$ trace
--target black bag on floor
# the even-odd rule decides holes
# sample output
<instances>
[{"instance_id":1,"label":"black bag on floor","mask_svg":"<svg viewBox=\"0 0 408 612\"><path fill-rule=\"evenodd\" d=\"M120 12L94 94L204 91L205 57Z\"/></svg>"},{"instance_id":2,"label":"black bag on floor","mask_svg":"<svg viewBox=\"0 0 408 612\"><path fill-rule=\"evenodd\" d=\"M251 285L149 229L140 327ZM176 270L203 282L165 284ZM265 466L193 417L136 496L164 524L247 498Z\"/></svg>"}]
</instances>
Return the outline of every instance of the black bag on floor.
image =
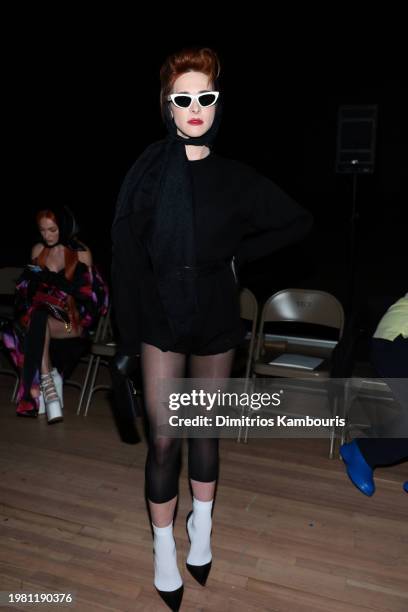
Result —
<instances>
[{"instance_id":1,"label":"black bag on floor","mask_svg":"<svg viewBox=\"0 0 408 612\"><path fill-rule=\"evenodd\" d=\"M131 444L138 444L141 440L135 422L135 417L140 415L136 395L136 389L141 388L140 379L140 359L138 355L125 355L118 352L110 362L110 370L112 381L112 397L111 406L113 415L121 440L126 443Z\"/></svg>"}]
</instances>

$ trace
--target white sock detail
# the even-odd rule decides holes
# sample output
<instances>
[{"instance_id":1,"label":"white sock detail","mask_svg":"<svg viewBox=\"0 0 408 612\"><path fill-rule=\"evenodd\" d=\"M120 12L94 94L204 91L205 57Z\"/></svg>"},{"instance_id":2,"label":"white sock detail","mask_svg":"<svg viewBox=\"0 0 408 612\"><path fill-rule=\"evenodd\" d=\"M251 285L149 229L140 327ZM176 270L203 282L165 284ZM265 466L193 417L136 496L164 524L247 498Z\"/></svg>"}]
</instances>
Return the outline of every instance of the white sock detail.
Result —
<instances>
[{"instance_id":1,"label":"white sock detail","mask_svg":"<svg viewBox=\"0 0 408 612\"><path fill-rule=\"evenodd\" d=\"M187 559L188 564L197 566L204 565L210 562L212 558L210 538L211 534L212 522L211 515L213 500L205 502L193 498L193 512L188 521L187 526L188 531L191 542L190 550Z\"/></svg>"},{"instance_id":2,"label":"white sock detail","mask_svg":"<svg viewBox=\"0 0 408 612\"><path fill-rule=\"evenodd\" d=\"M160 528L153 524L154 540L154 584L157 589L163 591L173 591L182 586L183 582L177 566L177 557L175 541L173 535L173 522L166 527Z\"/></svg>"}]
</instances>

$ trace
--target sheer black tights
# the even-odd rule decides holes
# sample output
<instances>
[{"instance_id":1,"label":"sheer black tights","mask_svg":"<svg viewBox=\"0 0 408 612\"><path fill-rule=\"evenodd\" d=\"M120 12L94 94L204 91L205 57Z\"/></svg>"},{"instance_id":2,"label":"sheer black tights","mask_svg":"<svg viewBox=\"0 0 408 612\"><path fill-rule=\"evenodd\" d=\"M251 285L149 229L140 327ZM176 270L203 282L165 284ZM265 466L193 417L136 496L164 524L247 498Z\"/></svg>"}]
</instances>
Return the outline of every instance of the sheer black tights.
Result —
<instances>
[{"instance_id":1,"label":"sheer black tights","mask_svg":"<svg viewBox=\"0 0 408 612\"><path fill-rule=\"evenodd\" d=\"M160 411L158 378L184 378L187 364L189 368L189 375L193 378L229 378L234 353L233 349L221 354L202 356L192 355L188 358L185 354L170 352L164 352L154 346L144 343L142 345L141 360L143 376L145 405L149 422L149 446L146 464L146 490L148 499L155 503L164 503L172 499L177 495L181 453L181 439L161 437L157 435L157 426L160 421ZM201 482L212 482L217 479L218 471L218 438L193 439L189 438L189 478Z\"/></svg>"}]
</instances>

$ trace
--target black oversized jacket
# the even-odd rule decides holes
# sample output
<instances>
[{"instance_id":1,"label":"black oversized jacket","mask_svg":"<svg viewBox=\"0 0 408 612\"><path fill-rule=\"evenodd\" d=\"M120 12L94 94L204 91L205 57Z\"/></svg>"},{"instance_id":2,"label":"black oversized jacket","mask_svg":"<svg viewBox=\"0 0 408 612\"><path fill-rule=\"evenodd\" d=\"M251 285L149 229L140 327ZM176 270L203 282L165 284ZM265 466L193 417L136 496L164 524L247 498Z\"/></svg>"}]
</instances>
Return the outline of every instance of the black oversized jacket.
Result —
<instances>
[{"instance_id":1,"label":"black oversized jacket","mask_svg":"<svg viewBox=\"0 0 408 612\"><path fill-rule=\"evenodd\" d=\"M196 255L198 266L217 261L234 259L238 268L243 264L262 257L299 240L308 232L312 224L311 214L301 207L272 181L245 164L211 153L205 159L189 162L193 181ZM114 305L121 342L121 348L125 353L132 354L139 351L140 342L143 338L143 320L146 314L157 311L159 319L163 317L153 271L145 245L151 231L154 209L154 202L142 210L121 219L116 225L113 249L112 278Z\"/></svg>"}]
</instances>

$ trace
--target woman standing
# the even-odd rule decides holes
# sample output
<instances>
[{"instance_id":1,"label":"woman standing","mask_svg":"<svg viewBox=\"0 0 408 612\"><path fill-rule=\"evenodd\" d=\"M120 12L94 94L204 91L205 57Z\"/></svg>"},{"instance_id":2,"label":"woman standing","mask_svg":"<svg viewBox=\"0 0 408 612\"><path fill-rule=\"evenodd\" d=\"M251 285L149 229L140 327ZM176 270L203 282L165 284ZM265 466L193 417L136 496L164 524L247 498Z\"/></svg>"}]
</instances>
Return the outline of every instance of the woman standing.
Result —
<instances>
[{"instance_id":1,"label":"woman standing","mask_svg":"<svg viewBox=\"0 0 408 612\"><path fill-rule=\"evenodd\" d=\"M238 267L243 263L266 255L301 238L311 227L311 217L271 181L244 164L215 154L211 149L220 124L222 97L219 85L220 64L216 53L208 48L183 50L167 58L161 70L161 110L168 133L167 138L148 147L127 174L120 193L113 229L113 259L112 274L114 301L123 354L140 353L143 377L145 403L150 431L146 470L146 490L154 531L154 584L167 605L174 610L179 608L183 592L183 583L178 569L173 531L173 518L177 500L181 440L158 436L161 409L158 393L158 380L184 377L187 367L192 378L227 378L230 374L235 348L243 339L245 330L240 319L239 296L232 260ZM186 567L198 582L204 586L210 570L212 558L210 542L213 501L218 472L218 439L189 439L189 476L193 493L193 508L186 521L191 544Z\"/></svg>"}]
</instances>

